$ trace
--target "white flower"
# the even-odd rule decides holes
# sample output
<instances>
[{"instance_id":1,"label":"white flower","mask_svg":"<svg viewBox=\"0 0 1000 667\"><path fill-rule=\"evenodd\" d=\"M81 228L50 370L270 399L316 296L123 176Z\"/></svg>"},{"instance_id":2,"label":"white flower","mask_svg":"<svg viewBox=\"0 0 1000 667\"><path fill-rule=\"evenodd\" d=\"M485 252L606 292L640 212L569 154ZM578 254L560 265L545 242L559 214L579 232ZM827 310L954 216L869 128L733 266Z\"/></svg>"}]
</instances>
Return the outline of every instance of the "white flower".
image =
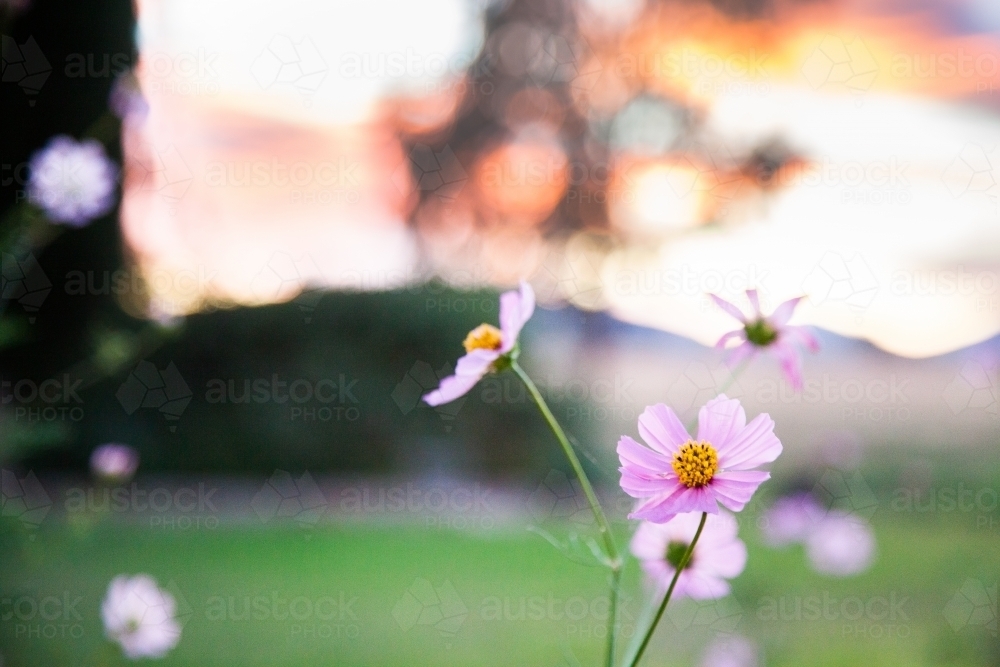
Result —
<instances>
[{"instance_id":1,"label":"white flower","mask_svg":"<svg viewBox=\"0 0 1000 667\"><path fill-rule=\"evenodd\" d=\"M873 531L866 521L860 517L831 511L810 533L805 544L807 556L814 570L822 574L842 577L858 574L868 569L875 559L876 543Z\"/></svg>"},{"instance_id":2,"label":"white flower","mask_svg":"<svg viewBox=\"0 0 1000 667\"><path fill-rule=\"evenodd\" d=\"M102 606L102 617L107 637L120 644L126 657L133 660L141 658L161 658L177 645L182 629L175 617L176 604L172 595L158 587L155 581L147 575L138 575L130 578L123 575L112 580Z\"/></svg>"},{"instance_id":3,"label":"white flower","mask_svg":"<svg viewBox=\"0 0 1000 667\"><path fill-rule=\"evenodd\" d=\"M54 222L74 227L82 227L92 220L109 212L114 206L118 168L106 155L102 146L97 140L86 140L78 142L67 136L61 135L53 138L46 147L34 153L30 161L30 176L27 188L29 200L43 209L48 217Z\"/></svg>"},{"instance_id":4,"label":"white flower","mask_svg":"<svg viewBox=\"0 0 1000 667\"><path fill-rule=\"evenodd\" d=\"M108 443L95 448L90 458L90 465L92 473L97 477L113 481L123 481L132 477L139 465L139 455L137 451L128 445L116 443Z\"/></svg>"}]
</instances>

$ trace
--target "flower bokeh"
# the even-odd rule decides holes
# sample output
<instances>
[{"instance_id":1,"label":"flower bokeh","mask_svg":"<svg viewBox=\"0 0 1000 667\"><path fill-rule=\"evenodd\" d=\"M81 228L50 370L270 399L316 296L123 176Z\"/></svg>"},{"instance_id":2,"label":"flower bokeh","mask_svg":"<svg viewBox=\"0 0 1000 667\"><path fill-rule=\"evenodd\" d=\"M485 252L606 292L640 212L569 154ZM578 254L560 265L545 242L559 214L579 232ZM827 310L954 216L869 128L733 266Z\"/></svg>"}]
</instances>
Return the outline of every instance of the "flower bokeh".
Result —
<instances>
[{"instance_id":1,"label":"flower bokeh","mask_svg":"<svg viewBox=\"0 0 1000 667\"><path fill-rule=\"evenodd\" d=\"M734 517L726 511L708 516L704 528L687 565L681 573L674 591L675 596L702 600L724 597L731 591L728 580L740 575L747 563L747 548L738 537L738 526ZM645 574L661 591L665 590L675 573L681 558L695 536L701 517L696 514L682 514L668 523L656 523L645 521L640 524L630 544L631 551L639 561Z\"/></svg>"},{"instance_id":2,"label":"flower bokeh","mask_svg":"<svg viewBox=\"0 0 1000 667\"><path fill-rule=\"evenodd\" d=\"M132 660L144 658L161 658L175 647L181 636L181 627L176 618L176 601L170 593L158 587L156 581L147 575L127 576L123 575L115 578L110 584L101 608L101 614L107 636L119 644L125 656Z\"/></svg>"},{"instance_id":3,"label":"flower bokeh","mask_svg":"<svg viewBox=\"0 0 1000 667\"><path fill-rule=\"evenodd\" d=\"M108 213L115 205L118 168L107 156L101 143L92 139L78 142L64 134L53 138L47 145L32 156L30 163L30 177L27 190L29 200L44 210L52 222L72 227L82 227L91 221Z\"/></svg>"}]
</instances>

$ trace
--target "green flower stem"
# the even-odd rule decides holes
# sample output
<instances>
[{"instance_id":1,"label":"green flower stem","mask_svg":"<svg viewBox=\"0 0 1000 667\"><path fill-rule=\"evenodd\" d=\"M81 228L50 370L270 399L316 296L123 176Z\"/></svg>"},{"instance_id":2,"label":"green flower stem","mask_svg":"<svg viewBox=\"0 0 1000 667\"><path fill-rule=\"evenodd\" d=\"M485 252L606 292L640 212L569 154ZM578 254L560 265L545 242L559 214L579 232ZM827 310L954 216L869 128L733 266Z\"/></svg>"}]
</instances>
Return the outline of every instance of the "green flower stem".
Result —
<instances>
[{"instance_id":1,"label":"green flower stem","mask_svg":"<svg viewBox=\"0 0 1000 667\"><path fill-rule=\"evenodd\" d=\"M718 389L718 394L724 394L729 388L736 381L737 377L741 375L751 363L754 355L750 355L742 361L736 369L731 372L730 376L724 384Z\"/></svg>"},{"instance_id":2,"label":"green flower stem","mask_svg":"<svg viewBox=\"0 0 1000 667\"><path fill-rule=\"evenodd\" d=\"M632 660L628 663L628 667L635 667L641 658L670 600L680 575L688 564L705 525L709 513L703 512L698 528L692 541L685 552L677 568L663 599Z\"/></svg>"},{"instance_id":3,"label":"green flower stem","mask_svg":"<svg viewBox=\"0 0 1000 667\"><path fill-rule=\"evenodd\" d=\"M613 665L615 649L615 635L618 589L622 564L618 552L610 525L583 467L565 433L552 413L537 387L524 370L517 364L516 360L511 359L510 367L518 376L528 389L563 450L581 485L587 499L601 535L612 573L609 607L608 632L608 640L606 656L606 665Z\"/></svg>"},{"instance_id":4,"label":"green flower stem","mask_svg":"<svg viewBox=\"0 0 1000 667\"><path fill-rule=\"evenodd\" d=\"M620 563L616 561L612 567L610 588L609 595L609 610L607 628L607 639L605 659L605 663L606 667L613 667L615 660L617 629L617 606L621 573L622 568Z\"/></svg>"}]
</instances>

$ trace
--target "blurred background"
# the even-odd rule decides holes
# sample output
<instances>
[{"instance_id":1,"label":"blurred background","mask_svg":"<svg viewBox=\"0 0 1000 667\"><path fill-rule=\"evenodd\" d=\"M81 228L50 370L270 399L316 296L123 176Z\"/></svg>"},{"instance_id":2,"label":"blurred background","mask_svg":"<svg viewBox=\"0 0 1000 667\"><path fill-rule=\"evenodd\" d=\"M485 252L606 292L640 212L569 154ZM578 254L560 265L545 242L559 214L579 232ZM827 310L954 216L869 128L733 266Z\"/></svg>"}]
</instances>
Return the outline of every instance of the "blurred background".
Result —
<instances>
[{"instance_id":1,"label":"blurred background","mask_svg":"<svg viewBox=\"0 0 1000 667\"><path fill-rule=\"evenodd\" d=\"M997 606L1000 527L1000 8L989 0L848 1L446 0L371 3L4 0L0 332L0 665L115 665L129 662L105 636L100 607L113 576L146 573L171 593L182 632L163 665L595 664L603 647L605 572L566 545L595 531L585 501L536 407L512 374L489 376L462 400L432 409L419 400L453 369L468 330L498 318L498 293L526 278L540 305L521 338L522 359L571 437L626 543L632 500L619 491L615 445L648 403L665 402L687 420L723 387L752 414L770 412L785 448L769 480L738 519L751 558L728 598L671 606L643 665L1000 665ZM792 322L814 326L822 349L804 357L804 391L795 392L773 359L761 357L734 381L715 340L739 324L709 301L712 292L747 310L749 288L758 289L764 310L805 294ZM57 135L96 140L118 168L113 206L85 223L61 224L31 196L33 158ZM826 513L849 516L873 539L849 544L847 565L825 567L812 542L776 538L783 497L809 497ZM633 561L626 570L622 634L633 635L650 593ZM128 444L127 462L108 473L92 455L104 443Z\"/></svg>"}]
</instances>

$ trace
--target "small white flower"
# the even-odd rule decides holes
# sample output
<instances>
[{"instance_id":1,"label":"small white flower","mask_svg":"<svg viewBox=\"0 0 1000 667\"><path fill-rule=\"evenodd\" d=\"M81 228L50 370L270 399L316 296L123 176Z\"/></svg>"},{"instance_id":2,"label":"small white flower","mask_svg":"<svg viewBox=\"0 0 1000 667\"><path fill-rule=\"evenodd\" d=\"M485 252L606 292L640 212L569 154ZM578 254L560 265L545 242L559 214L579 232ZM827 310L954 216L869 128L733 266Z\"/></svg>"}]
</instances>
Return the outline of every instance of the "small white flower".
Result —
<instances>
[{"instance_id":1,"label":"small white flower","mask_svg":"<svg viewBox=\"0 0 1000 667\"><path fill-rule=\"evenodd\" d=\"M127 480L133 476L139 466L139 455L137 451L128 445L116 443L108 443L95 448L90 458L90 465L92 473L97 477L111 481L122 481Z\"/></svg>"},{"instance_id":2,"label":"small white flower","mask_svg":"<svg viewBox=\"0 0 1000 667\"><path fill-rule=\"evenodd\" d=\"M34 153L30 161L30 176L27 188L29 200L44 210L51 221L73 227L81 227L110 211L114 205L118 168L106 155L102 146L97 140L86 140L78 142L64 134L53 138L46 147Z\"/></svg>"},{"instance_id":3,"label":"small white flower","mask_svg":"<svg viewBox=\"0 0 1000 667\"><path fill-rule=\"evenodd\" d=\"M175 617L176 604L172 595L158 587L155 581L147 575L126 576L122 575L112 580L102 606L102 617L107 637L120 644L126 657L133 660L141 658L159 658L164 656L179 643L181 628Z\"/></svg>"}]
</instances>

